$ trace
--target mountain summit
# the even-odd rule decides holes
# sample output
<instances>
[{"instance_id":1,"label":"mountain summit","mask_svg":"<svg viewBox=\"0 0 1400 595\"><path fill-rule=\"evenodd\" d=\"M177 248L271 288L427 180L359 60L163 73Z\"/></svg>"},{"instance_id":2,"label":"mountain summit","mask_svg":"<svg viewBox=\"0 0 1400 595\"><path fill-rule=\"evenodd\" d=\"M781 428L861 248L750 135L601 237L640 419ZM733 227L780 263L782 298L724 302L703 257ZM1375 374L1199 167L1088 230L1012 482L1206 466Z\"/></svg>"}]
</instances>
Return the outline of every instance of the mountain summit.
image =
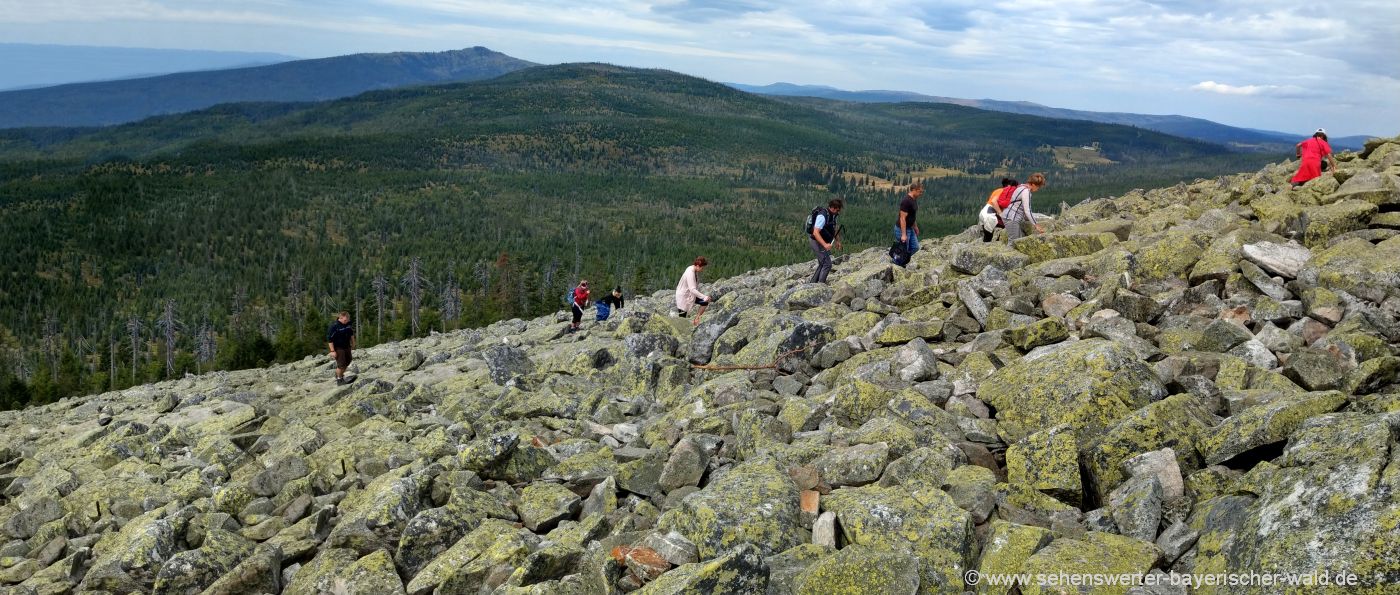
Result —
<instances>
[{"instance_id":1,"label":"mountain summit","mask_svg":"<svg viewBox=\"0 0 1400 595\"><path fill-rule=\"evenodd\" d=\"M1316 578L1320 569L1379 594L1400 584L1400 415L1400 138L1338 156L1339 168L1294 190L1287 183L1297 163L1277 163L1260 171L1082 202L1045 219L1049 234L983 244L975 231L928 241L905 270L875 248L840 259L828 285L808 284L811 263L759 270L702 287L715 301L698 326L673 316L670 290L630 300L614 318L566 335L563 314L375 346L357 353L350 386L336 386L325 354L274 368L207 374L0 414L0 521L10 562L0 577L17 592L408 593L807 593L840 592L956 593L1013 575L1170 578L1163 573ZM1202 585L1196 593L1275 593L1276 584Z\"/></svg>"},{"instance_id":2,"label":"mountain summit","mask_svg":"<svg viewBox=\"0 0 1400 595\"><path fill-rule=\"evenodd\" d=\"M366 91L416 85L486 79L535 65L480 46L467 49L434 53L411 53L359 54L318 59L292 61L257 67L182 73L125 80L72 84L0 93L0 128L47 126L103 126L130 122L156 115L186 112L232 102L286 102L321 101L355 95Z\"/></svg>"}]
</instances>

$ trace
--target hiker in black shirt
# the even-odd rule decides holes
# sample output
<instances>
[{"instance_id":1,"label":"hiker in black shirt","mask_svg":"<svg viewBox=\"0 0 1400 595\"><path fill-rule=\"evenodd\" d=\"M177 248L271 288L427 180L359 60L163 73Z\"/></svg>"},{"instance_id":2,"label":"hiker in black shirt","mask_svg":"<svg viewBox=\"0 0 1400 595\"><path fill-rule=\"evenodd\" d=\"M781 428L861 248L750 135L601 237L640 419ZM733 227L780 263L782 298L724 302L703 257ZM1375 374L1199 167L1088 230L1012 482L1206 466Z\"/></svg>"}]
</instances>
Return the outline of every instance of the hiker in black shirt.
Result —
<instances>
[{"instance_id":1,"label":"hiker in black shirt","mask_svg":"<svg viewBox=\"0 0 1400 595\"><path fill-rule=\"evenodd\" d=\"M622 291L620 287L615 287L611 292L595 302L596 312L596 321L600 322L608 319L614 309L620 309L624 307L625 301L622 295Z\"/></svg>"},{"instance_id":2,"label":"hiker in black shirt","mask_svg":"<svg viewBox=\"0 0 1400 595\"><path fill-rule=\"evenodd\" d=\"M328 348L337 365L336 378L337 385L346 384L345 373L352 360L352 350L355 345L355 334L354 327L350 323L350 314L346 311L341 311L336 321L331 324L327 333Z\"/></svg>"},{"instance_id":3,"label":"hiker in black shirt","mask_svg":"<svg viewBox=\"0 0 1400 595\"><path fill-rule=\"evenodd\" d=\"M915 182L910 188L908 194L900 203L897 221L894 227L894 236L896 241L907 244L909 254L911 255L918 251L919 247L918 239L919 231L916 220L918 207L917 202L924 192L924 187L922 183Z\"/></svg>"}]
</instances>

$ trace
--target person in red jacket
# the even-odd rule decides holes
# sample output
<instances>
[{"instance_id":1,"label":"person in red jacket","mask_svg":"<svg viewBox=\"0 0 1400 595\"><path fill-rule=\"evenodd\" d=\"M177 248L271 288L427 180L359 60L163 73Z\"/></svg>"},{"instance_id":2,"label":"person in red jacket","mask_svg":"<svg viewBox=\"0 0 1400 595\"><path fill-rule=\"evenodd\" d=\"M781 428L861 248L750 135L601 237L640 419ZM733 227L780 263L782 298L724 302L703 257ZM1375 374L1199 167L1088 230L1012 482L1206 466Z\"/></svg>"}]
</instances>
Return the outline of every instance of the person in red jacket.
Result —
<instances>
[{"instance_id":1,"label":"person in red jacket","mask_svg":"<svg viewBox=\"0 0 1400 595\"><path fill-rule=\"evenodd\" d=\"M583 279L573 292L573 298L571 303L572 317L572 321L568 332L574 332L578 330L583 315L583 311L588 305L590 295L588 281Z\"/></svg>"},{"instance_id":2,"label":"person in red jacket","mask_svg":"<svg viewBox=\"0 0 1400 595\"><path fill-rule=\"evenodd\" d=\"M1332 154L1332 150L1327 140L1327 135L1324 129L1318 128L1312 137L1297 144L1295 148L1295 154L1301 159L1298 171L1291 180L1292 187L1298 187L1313 179L1320 177L1322 172L1322 161L1324 156L1329 163L1332 171L1336 170L1337 166Z\"/></svg>"}]
</instances>

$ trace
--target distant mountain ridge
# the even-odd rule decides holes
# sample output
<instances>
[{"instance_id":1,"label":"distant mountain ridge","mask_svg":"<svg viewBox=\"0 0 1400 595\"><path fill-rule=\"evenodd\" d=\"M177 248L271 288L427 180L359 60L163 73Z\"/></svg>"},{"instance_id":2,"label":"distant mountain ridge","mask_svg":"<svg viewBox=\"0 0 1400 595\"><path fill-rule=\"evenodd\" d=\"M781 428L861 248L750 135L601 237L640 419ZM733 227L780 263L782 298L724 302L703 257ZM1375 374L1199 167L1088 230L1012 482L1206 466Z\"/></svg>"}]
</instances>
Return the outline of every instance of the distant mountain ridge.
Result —
<instances>
[{"instance_id":1,"label":"distant mountain ridge","mask_svg":"<svg viewBox=\"0 0 1400 595\"><path fill-rule=\"evenodd\" d=\"M290 102L321 101L357 95L366 91L445 82L463 82L490 78L536 65L480 46L467 49L433 53L359 54L320 59L300 60L247 68L169 74L161 76L0 92L0 128L102 126L132 122L152 116L188 112L230 102Z\"/></svg>"},{"instance_id":2,"label":"distant mountain ridge","mask_svg":"<svg viewBox=\"0 0 1400 595\"><path fill-rule=\"evenodd\" d=\"M1289 150L1302 136L1295 134L1230 126L1199 118L1176 115L1157 115L1120 112L1100 112L1050 107L1032 102L958 98L927 95L913 92L885 90L849 91L822 85L802 85L787 83L776 83L762 86L728 83L732 87L751 93L784 96L806 96L856 102L925 102L948 103L996 111L1038 116L1134 126L1183 137L1228 145L1238 149L1272 151ZM1340 149L1360 149L1369 136L1332 137L1331 144Z\"/></svg>"},{"instance_id":3,"label":"distant mountain ridge","mask_svg":"<svg viewBox=\"0 0 1400 595\"><path fill-rule=\"evenodd\" d=\"M6 66L0 70L0 91L30 89L69 84L111 81L176 73L252 67L297 60L301 58L276 53L264 52L165 49L151 48L16 43L0 43L0 63Z\"/></svg>"}]
</instances>

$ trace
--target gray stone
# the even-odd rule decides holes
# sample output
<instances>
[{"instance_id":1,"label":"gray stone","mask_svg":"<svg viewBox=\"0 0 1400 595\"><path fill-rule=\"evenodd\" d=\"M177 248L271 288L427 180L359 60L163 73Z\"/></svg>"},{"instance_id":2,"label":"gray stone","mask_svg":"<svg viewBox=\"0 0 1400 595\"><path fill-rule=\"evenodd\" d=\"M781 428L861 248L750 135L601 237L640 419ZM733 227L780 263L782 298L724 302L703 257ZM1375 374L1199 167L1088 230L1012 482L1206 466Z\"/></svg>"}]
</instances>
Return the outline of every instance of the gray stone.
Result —
<instances>
[{"instance_id":1,"label":"gray stone","mask_svg":"<svg viewBox=\"0 0 1400 595\"><path fill-rule=\"evenodd\" d=\"M1163 563L1169 565L1173 563L1194 546L1200 533L1183 522L1178 521L1170 525L1158 536L1156 543L1164 554Z\"/></svg>"},{"instance_id":2,"label":"gray stone","mask_svg":"<svg viewBox=\"0 0 1400 595\"><path fill-rule=\"evenodd\" d=\"M920 560L908 549L877 548L858 544L849 546L819 560L807 568L797 577L795 593L799 595L815 595L837 592L854 592L897 595L916 595L920 586Z\"/></svg>"},{"instance_id":3,"label":"gray stone","mask_svg":"<svg viewBox=\"0 0 1400 595\"><path fill-rule=\"evenodd\" d=\"M833 487L842 486L858 486L876 482L884 470L889 458L889 446L883 442L873 444L861 444L849 447L833 449L812 462L812 466L816 469L824 481Z\"/></svg>"},{"instance_id":4,"label":"gray stone","mask_svg":"<svg viewBox=\"0 0 1400 595\"><path fill-rule=\"evenodd\" d=\"M1291 298L1292 294L1286 289L1282 283L1272 278L1263 270L1249 261L1240 261L1239 266L1243 277L1264 294L1276 300L1283 301Z\"/></svg>"},{"instance_id":5,"label":"gray stone","mask_svg":"<svg viewBox=\"0 0 1400 595\"><path fill-rule=\"evenodd\" d=\"M679 533L673 531L665 534L653 533L643 540L641 545L657 552L672 565L678 566L699 561L697 548L694 543Z\"/></svg>"},{"instance_id":6,"label":"gray stone","mask_svg":"<svg viewBox=\"0 0 1400 595\"><path fill-rule=\"evenodd\" d=\"M561 520L571 517L580 509L581 501L578 495L558 484L544 483L535 483L528 486L522 491L518 508L522 523L530 531L546 531Z\"/></svg>"},{"instance_id":7,"label":"gray stone","mask_svg":"<svg viewBox=\"0 0 1400 595\"><path fill-rule=\"evenodd\" d=\"M788 396L794 396L799 395L804 387L803 383L789 375L780 375L772 381L773 389L780 394Z\"/></svg>"},{"instance_id":8,"label":"gray stone","mask_svg":"<svg viewBox=\"0 0 1400 595\"><path fill-rule=\"evenodd\" d=\"M584 500L581 506L581 517L586 518L596 515L606 515L612 513L617 507L617 486L614 477L609 477L593 487L588 498Z\"/></svg>"},{"instance_id":9,"label":"gray stone","mask_svg":"<svg viewBox=\"0 0 1400 595\"><path fill-rule=\"evenodd\" d=\"M668 459L659 476L658 483L661 488L667 492L686 486L697 486L706 471L709 461L709 455L700 445L689 439L683 439L672 448Z\"/></svg>"},{"instance_id":10,"label":"gray stone","mask_svg":"<svg viewBox=\"0 0 1400 595\"><path fill-rule=\"evenodd\" d=\"M854 353L849 342L844 340L839 340L826 344L823 348L817 352L816 356L810 360L813 366L819 369L825 369L833 367L850 358Z\"/></svg>"},{"instance_id":11,"label":"gray stone","mask_svg":"<svg viewBox=\"0 0 1400 595\"><path fill-rule=\"evenodd\" d=\"M1129 477L1144 476L1151 476L1156 477L1161 488L1163 500L1168 502L1185 496L1184 482L1179 465L1176 452L1171 448L1165 448L1160 450L1144 453L1125 460L1122 464L1123 470Z\"/></svg>"},{"instance_id":12,"label":"gray stone","mask_svg":"<svg viewBox=\"0 0 1400 595\"><path fill-rule=\"evenodd\" d=\"M1156 319L1164 310L1163 305L1150 297L1122 289L1118 289L1107 305L1129 319L1135 322L1149 323Z\"/></svg>"},{"instance_id":13,"label":"gray stone","mask_svg":"<svg viewBox=\"0 0 1400 595\"><path fill-rule=\"evenodd\" d=\"M1250 339L1230 349L1227 353L1242 359L1254 367L1269 370L1278 366L1278 359L1264 344L1256 339Z\"/></svg>"},{"instance_id":14,"label":"gray stone","mask_svg":"<svg viewBox=\"0 0 1400 595\"><path fill-rule=\"evenodd\" d=\"M63 516L63 511L59 501L54 498L39 498L27 507L15 512L0 528L7 536L18 539L27 539L36 534L41 526Z\"/></svg>"},{"instance_id":15,"label":"gray stone","mask_svg":"<svg viewBox=\"0 0 1400 595\"><path fill-rule=\"evenodd\" d=\"M836 513L827 511L820 514L813 525L812 532L812 543L817 545L835 548L837 544Z\"/></svg>"},{"instance_id":16,"label":"gray stone","mask_svg":"<svg viewBox=\"0 0 1400 595\"><path fill-rule=\"evenodd\" d=\"M482 356L486 361L492 381L503 386L514 377L531 373L535 370L535 365L527 353L519 348L502 345L498 345L482 352Z\"/></svg>"},{"instance_id":17,"label":"gray stone","mask_svg":"<svg viewBox=\"0 0 1400 595\"><path fill-rule=\"evenodd\" d=\"M1131 477L1110 494L1110 510L1115 523L1122 535L1150 542L1155 540L1162 513L1163 501L1162 487L1156 476L1151 474Z\"/></svg>"},{"instance_id":18,"label":"gray stone","mask_svg":"<svg viewBox=\"0 0 1400 595\"><path fill-rule=\"evenodd\" d=\"M281 492L286 483L304 477L309 474L310 470L304 458L300 456L286 456L273 461L249 480L249 488L254 494L262 496L274 496Z\"/></svg>"},{"instance_id":19,"label":"gray stone","mask_svg":"<svg viewBox=\"0 0 1400 595\"><path fill-rule=\"evenodd\" d=\"M424 362L427 359L421 351L416 349L411 351L404 357L400 368L404 371L413 371L418 369Z\"/></svg>"},{"instance_id":20,"label":"gray stone","mask_svg":"<svg viewBox=\"0 0 1400 595\"><path fill-rule=\"evenodd\" d=\"M956 289L958 298L974 319L981 325L985 326L990 310L986 303L968 281L962 281L957 284Z\"/></svg>"},{"instance_id":21,"label":"gray stone","mask_svg":"<svg viewBox=\"0 0 1400 595\"><path fill-rule=\"evenodd\" d=\"M1290 279L1296 278L1303 267L1312 256L1311 251L1307 248L1292 242L1285 244L1269 242L1261 242L1252 244L1244 244L1241 249L1242 254L1248 261L1273 275L1277 275Z\"/></svg>"},{"instance_id":22,"label":"gray stone","mask_svg":"<svg viewBox=\"0 0 1400 595\"><path fill-rule=\"evenodd\" d=\"M1254 336L1257 341L1270 351L1277 353L1290 353L1303 347L1301 338L1279 328L1270 322L1264 322Z\"/></svg>"},{"instance_id":23,"label":"gray stone","mask_svg":"<svg viewBox=\"0 0 1400 595\"><path fill-rule=\"evenodd\" d=\"M675 337L651 333L638 333L629 335L624 340L624 347L628 355L639 358L644 358L654 355L666 357L674 357L679 353L680 343Z\"/></svg>"},{"instance_id":24,"label":"gray stone","mask_svg":"<svg viewBox=\"0 0 1400 595\"><path fill-rule=\"evenodd\" d=\"M1041 303L1041 308L1047 316L1065 317L1069 312L1082 303L1080 299L1070 294L1058 293L1043 297Z\"/></svg>"},{"instance_id":25,"label":"gray stone","mask_svg":"<svg viewBox=\"0 0 1400 595\"><path fill-rule=\"evenodd\" d=\"M937 357L922 338L916 338L907 343L896 352L891 362L891 367L895 370L898 377L907 382L917 382L939 378L939 374Z\"/></svg>"},{"instance_id":26,"label":"gray stone","mask_svg":"<svg viewBox=\"0 0 1400 595\"><path fill-rule=\"evenodd\" d=\"M720 312L710 316L694 329L689 350L689 361L698 364L706 364L710 362L716 342L727 331L736 325L739 321L738 314L731 312Z\"/></svg>"},{"instance_id":27,"label":"gray stone","mask_svg":"<svg viewBox=\"0 0 1400 595\"><path fill-rule=\"evenodd\" d=\"M1292 353L1282 371L1284 375L1306 389L1312 391L1328 390L1340 388L1348 371L1334 354L1327 351L1308 348Z\"/></svg>"},{"instance_id":28,"label":"gray stone","mask_svg":"<svg viewBox=\"0 0 1400 595\"><path fill-rule=\"evenodd\" d=\"M778 299L776 305L780 308L785 308L789 310L807 310L829 302L833 296L833 290L827 284L811 283L805 283L789 290Z\"/></svg>"}]
</instances>

